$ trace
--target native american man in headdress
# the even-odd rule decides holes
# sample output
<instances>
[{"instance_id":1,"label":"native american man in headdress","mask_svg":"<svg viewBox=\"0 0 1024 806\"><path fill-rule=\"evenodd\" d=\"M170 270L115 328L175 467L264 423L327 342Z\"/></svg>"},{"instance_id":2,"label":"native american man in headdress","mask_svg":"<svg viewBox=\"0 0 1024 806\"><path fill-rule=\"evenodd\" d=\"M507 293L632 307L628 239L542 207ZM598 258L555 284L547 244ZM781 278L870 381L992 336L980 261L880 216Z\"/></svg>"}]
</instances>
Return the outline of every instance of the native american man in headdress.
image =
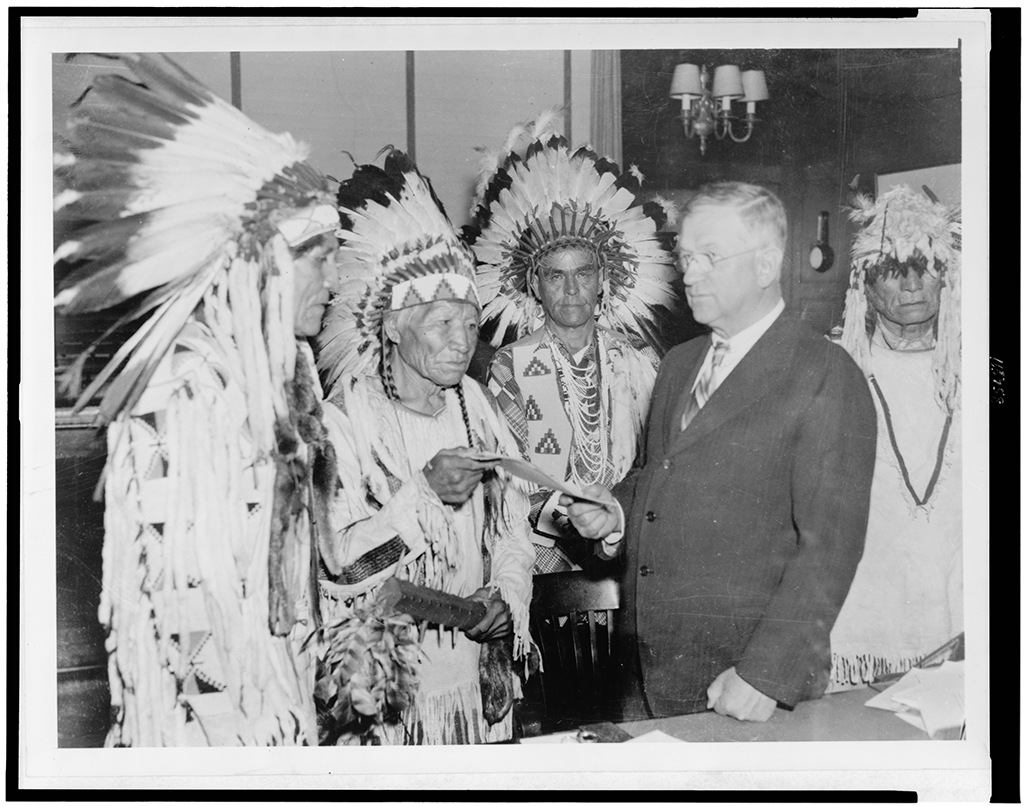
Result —
<instances>
[{"instance_id":1,"label":"native american man in headdress","mask_svg":"<svg viewBox=\"0 0 1024 806\"><path fill-rule=\"evenodd\" d=\"M555 129L561 116L552 109L528 124L514 127L502 148L484 151L471 225L465 229L477 259L483 310L482 323L497 351L489 366L489 384L519 444L521 456L558 481L569 481L582 488L594 483L614 486L633 465L663 347L660 324L678 301L670 283L677 278L669 233L659 232L668 217L661 203L636 201L642 176L634 166L626 173L585 146L572 150ZM579 539L552 489L536 489L531 496L531 521L537 553L536 574L577 569L588 562L591 544Z\"/></svg>"},{"instance_id":2,"label":"native american man in headdress","mask_svg":"<svg viewBox=\"0 0 1024 806\"><path fill-rule=\"evenodd\" d=\"M318 339L318 363L329 395L323 419L338 451L340 484L332 509L333 535L321 543L323 566L320 589L325 628L317 695L323 718L323 740L340 743L459 744L500 741L512 738L512 703L520 688L511 663L529 650L528 628L534 554L528 535L526 490L496 465L496 455L515 455L517 448L489 392L465 374L476 345L480 307L471 254L460 241L429 184L405 154L391 150L382 167L362 164L337 191L342 223L338 261L342 279ZM374 607L378 593L392 578L485 604L484 620L464 630L424 620L403 626ZM412 650L418 637L423 657Z\"/></svg>"},{"instance_id":3,"label":"native american man in headdress","mask_svg":"<svg viewBox=\"0 0 1024 806\"><path fill-rule=\"evenodd\" d=\"M318 333L335 272L337 212L325 178L306 163L308 148L288 135L271 134L218 97L163 55L127 54L117 58L133 74L99 75L71 123L70 153L56 156L67 187L55 200L59 259L74 265L54 301L61 314L79 314L129 304L121 323L144 321L78 399L78 409L101 393L98 425L106 425L108 451L103 484L106 505L101 620L106 628L113 719L107 745L295 745L317 743L313 693L314 653L305 643L315 629L315 529L327 527L327 502L336 485L335 457L320 420L322 396L307 338ZM88 349L64 379L76 394Z\"/></svg>"},{"instance_id":4,"label":"native american man in headdress","mask_svg":"<svg viewBox=\"0 0 1024 806\"><path fill-rule=\"evenodd\" d=\"M833 686L870 682L878 677L904 671L963 631L961 389L960 354L960 211L900 185L875 199L858 196L849 217L861 227L853 245L853 263L841 342L864 371L874 398L878 419L877 449L865 550L852 586L831 634Z\"/></svg>"}]
</instances>

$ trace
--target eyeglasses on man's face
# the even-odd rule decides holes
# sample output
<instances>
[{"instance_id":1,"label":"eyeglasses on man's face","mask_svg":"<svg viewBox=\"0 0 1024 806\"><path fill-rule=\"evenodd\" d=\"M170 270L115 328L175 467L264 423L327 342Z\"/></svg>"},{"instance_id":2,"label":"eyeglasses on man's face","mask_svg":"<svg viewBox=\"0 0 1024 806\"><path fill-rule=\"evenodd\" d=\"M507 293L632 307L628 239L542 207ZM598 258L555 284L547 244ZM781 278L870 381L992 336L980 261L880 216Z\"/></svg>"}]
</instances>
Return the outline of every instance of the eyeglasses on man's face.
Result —
<instances>
[{"instance_id":1,"label":"eyeglasses on man's face","mask_svg":"<svg viewBox=\"0 0 1024 806\"><path fill-rule=\"evenodd\" d=\"M717 264L730 259L752 253L759 250L762 246L758 246L739 252L721 256L714 253L704 252L693 253L681 250L677 252L679 269L684 274L692 268L705 272L711 272Z\"/></svg>"}]
</instances>

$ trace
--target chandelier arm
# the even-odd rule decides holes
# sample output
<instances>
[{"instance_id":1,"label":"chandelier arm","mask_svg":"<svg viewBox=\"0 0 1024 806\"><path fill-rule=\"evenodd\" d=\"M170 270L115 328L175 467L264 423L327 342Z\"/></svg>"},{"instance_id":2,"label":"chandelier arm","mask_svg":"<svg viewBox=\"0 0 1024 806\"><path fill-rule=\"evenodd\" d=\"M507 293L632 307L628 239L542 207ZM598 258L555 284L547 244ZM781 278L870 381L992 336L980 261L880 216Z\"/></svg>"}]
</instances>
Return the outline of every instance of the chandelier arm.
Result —
<instances>
[{"instance_id":1,"label":"chandelier arm","mask_svg":"<svg viewBox=\"0 0 1024 806\"><path fill-rule=\"evenodd\" d=\"M741 119L746 125L746 134L739 138L733 131L731 125L728 126L728 132L730 137L734 142L741 143L747 142L751 137L756 119L751 116Z\"/></svg>"},{"instance_id":2,"label":"chandelier arm","mask_svg":"<svg viewBox=\"0 0 1024 806\"><path fill-rule=\"evenodd\" d=\"M715 133L716 139L721 140L727 136L731 136L731 121L729 117L725 116L716 116L715 123ZM720 124L723 124L720 129Z\"/></svg>"}]
</instances>

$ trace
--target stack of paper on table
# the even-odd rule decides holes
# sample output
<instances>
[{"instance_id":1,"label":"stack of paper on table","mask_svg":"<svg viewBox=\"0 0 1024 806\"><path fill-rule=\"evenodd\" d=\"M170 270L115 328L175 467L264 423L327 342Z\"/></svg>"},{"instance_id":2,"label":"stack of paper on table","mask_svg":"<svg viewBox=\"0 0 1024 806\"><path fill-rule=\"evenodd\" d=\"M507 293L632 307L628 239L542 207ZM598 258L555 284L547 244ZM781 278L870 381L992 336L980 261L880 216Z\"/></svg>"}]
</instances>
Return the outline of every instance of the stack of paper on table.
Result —
<instances>
[{"instance_id":1,"label":"stack of paper on table","mask_svg":"<svg viewBox=\"0 0 1024 806\"><path fill-rule=\"evenodd\" d=\"M923 669L912 669L896 683L867 702L867 706L893 711L901 719L933 736L938 730L961 727L965 717L964 673L964 661L947 662L938 667Z\"/></svg>"},{"instance_id":2,"label":"stack of paper on table","mask_svg":"<svg viewBox=\"0 0 1024 806\"><path fill-rule=\"evenodd\" d=\"M658 729L649 732L633 738L625 743L651 743L674 742L684 742L685 740L672 736Z\"/></svg>"}]
</instances>

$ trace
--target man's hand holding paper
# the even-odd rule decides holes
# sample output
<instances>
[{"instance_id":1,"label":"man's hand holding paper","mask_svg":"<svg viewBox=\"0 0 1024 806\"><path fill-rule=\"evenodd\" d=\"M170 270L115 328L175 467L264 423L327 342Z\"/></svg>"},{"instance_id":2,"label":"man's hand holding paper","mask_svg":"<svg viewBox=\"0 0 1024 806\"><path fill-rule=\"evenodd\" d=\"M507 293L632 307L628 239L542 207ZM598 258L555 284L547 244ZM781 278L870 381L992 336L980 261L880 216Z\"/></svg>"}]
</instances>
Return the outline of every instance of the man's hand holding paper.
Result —
<instances>
[{"instance_id":1,"label":"man's hand holding paper","mask_svg":"<svg viewBox=\"0 0 1024 806\"><path fill-rule=\"evenodd\" d=\"M593 540L601 540L604 554L609 557L617 555L625 520L621 506L608 489L601 485L594 483L583 490L585 498L577 498L568 494L563 494L559 502L567 508L570 520L581 536Z\"/></svg>"},{"instance_id":2,"label":"man's hand holding paper","mask_svg":"<svg viewBox=\"0 0 1024 806\"><path fill-rule=\"evenodd\" d=\"M468 500L481 480L485 471L493 467L493 461L485 456L461 447L460 448L440 450L426 465L422 471L429 485L443 502L452 505L460 505Z\"/></svg>"},{"instance_id":3,"label":"man's hand holding paper","mask_svg":"<svg viewBox=\"0 0 1024 806\"><path fill-rule=\"evenodd\" d=\"M533 464L517 458L489 453L477 453L472 457L479 461L491 461L498 459L501 467L507 472L535 484L541 488L551 489L561 493L558 504L567 510L570 521L583 538L602 541L605 555L612 558L618 550L614 546L621 541L625 520L621 506L608 488L598 484L591 485L581 490L570 482L553 479Z\"/></svg>"},{"instance_id":4,"label":"man's hand holding paper","mask_svg":"<svg viewBox=\"0 0 1024 806\"><path fill-rule=\"evenodd\" d=\"M524 460L496 453L482 452L475 452L468 457L479 462L491 462L496 461L507 472L543 488L551 489L563 494L559 502L563 507L574 501L586 501L598 506L619 506L607 488L600 485L593 485L582 491L571 482L557 480L549 476L536 466Z\"/></svg>"}]
</instances>

